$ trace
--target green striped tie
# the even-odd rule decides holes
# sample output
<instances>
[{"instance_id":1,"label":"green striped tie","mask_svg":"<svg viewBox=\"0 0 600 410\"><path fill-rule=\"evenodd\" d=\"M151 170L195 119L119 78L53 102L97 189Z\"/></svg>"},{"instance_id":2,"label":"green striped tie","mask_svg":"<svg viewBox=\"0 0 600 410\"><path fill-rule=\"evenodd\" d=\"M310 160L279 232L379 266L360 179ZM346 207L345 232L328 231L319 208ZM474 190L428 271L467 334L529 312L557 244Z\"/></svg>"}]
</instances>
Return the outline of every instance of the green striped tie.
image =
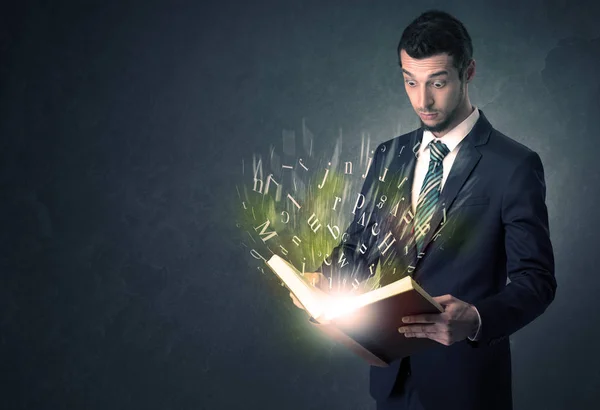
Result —
<instances>
[{"instance_id":1,"label":"green striped tie","mask_svg":"<svg viewBox=\"0 0 600 410\"><path fill-rule=\"evenodd\" d=\"M436 205L438 201L441 189L441 185L443 174L443 166L442 162L444 158L450 151L448 147L443 143L433 139L428 146L430 149L430 158L429 167L419 195L414 222L414 232L418 255L421 251L425 236L430 229L429 225L435 210Z\"/></svg>"}]
</instances>

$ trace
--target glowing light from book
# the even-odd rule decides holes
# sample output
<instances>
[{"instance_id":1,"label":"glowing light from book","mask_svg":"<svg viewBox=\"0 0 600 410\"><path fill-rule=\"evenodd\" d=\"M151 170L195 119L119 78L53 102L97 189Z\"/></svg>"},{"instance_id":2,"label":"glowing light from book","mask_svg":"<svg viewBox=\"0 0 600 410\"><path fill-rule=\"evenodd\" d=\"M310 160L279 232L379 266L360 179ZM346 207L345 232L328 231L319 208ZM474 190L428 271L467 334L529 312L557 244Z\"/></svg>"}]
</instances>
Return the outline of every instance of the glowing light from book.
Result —
<instances>
[{"instance_id":1,"label":"glowing light from book","mask_svg":"<svg viewBox=\"0 0 600 410\"><path fill-rule=\"evenodd\" d=\"M333 296L329 301L324 309L323 317L327 320L331 320L338 317L348 314L354 311L357 307L355 301L355 297L349 296L341 296Z\"/></svg>"}]
</instances>

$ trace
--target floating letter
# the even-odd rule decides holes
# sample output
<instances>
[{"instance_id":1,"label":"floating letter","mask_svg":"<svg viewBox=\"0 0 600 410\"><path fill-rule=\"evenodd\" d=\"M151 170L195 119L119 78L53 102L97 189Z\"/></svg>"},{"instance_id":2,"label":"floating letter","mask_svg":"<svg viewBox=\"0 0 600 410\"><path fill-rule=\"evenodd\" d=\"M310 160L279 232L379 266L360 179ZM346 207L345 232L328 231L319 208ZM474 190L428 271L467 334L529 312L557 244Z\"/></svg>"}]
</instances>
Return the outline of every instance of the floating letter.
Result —
<instances>
[{"instance_id":1,"label":"floating letter","mask_svg":"<svg viewBox=\"0 0 600 410\"><path fill-rule=\"evenodd\" d=\"M314 212L308 220L308 223L312 230L316 233L321 226ZM312 223L311 221L312 219ZM316 228L315 226L316 224Z\"/></svg>"},{"instance_id":2,"label":"floating letter","mask_svg":"<svg viewBox=\"0 0 600 410\"><path fill-rule=\"evenodd\" d=\"M339 227L334 225L332 228L329 224L327 224L327 228L328 228L333 237L333 238L337 240L340 233L340 231ZM336 232L335 234L334 232L334 228Z\"/></svg>"},{"instance_id":3,"label":"floating letter","mask_svg":"<svg viewBox=\"0 0 600 410\"><path fill-rule=\"evenodd\" d=\"M263 183L263 181L262 180L258 178L254 178L254 186L253 191L260 193L262 193ZM258 190L257 188L257 184L260 183Z\"/></svg>"},{"instance_id":4,"label":"floating letter","mask_svg":"<svg viewBox=\"0 0 600 410\"><path fill-rule=\"evenodd\" d=\"M257 227L254 228L257 232L260 228L259 236L265 236L267 237L261 239L265 242L271 238L277 235L277 232L273 231L269 232L266 232L266 231L270 224L270 220L266 220L265 222Z\"/></svg>"},{"instance_id":5,"label":"floating letter","mask_svg":"<svg viewBox=\"0 0 600 410\"><path fill-rule=\"evenodd\" d=\"M382 176L379 177L379 179L381 182L385 182L385 178L387 174L388 170L388 168L386 167L384 172Z\"/></svg>"},{"instance_id":6,"label":"floating letter","mask_svg":"<svg viewBox=\"0 0 600 410\"><path fill-rule=\"evenodd\" d=\"M375 275L375 272L373 271L373 267L376 265L372 264L369 267L369 269L370 273L369 278Z\"/></svg>"},{"instance_id":7,"label":"floating letter","mask_svg":"<svg viewBox=\"0 0 600 410\"><path fill-rule=\"evenodd\" d=\"M414 218L414 214L413 214L411 209L409 208L403 217L403 221L407 223L408 224L410 224L413 218Z\"/></svg>"},{"instance_id":8,"label":"floating letter","mask_svg":"<svg viewBox=\"0 0 600 410\"><path fill-rule=\"evenodd\" d=\"M303 164L302 159L301 157L299 160L299 164L307 171L308 171L308 168Z\"/></svg>"},{"instance_id":9,"label":"floating letter","mask_svg":"<svg viewBox=\"0 0 600 410\"><path fill-rule=\"evenodd\" d=\"M291 200L298 209L302 208L301 207L292 196L288 193L287 197Z\"/></svg>"},{"instance_id":10,"label":"floating letter","mask_svg":"<svg viewBox=\"0 0 600 410\"><path fill-rule=\"evenodd\" d=\"M324 185L328 175L329 170L327 167L326 170L322 183L318 185L318 189L322 189ZM329 165L331 165L330 161L328 164Z\"/></svg>"},{"instance_id":11,"label":"floating letter","mask_svg":"<svg viewBox=\"0 0 600 410\"><path fill-rule=\"evenodd\" d=\"M391 246L396 240L392 235L392 234L391 230L385 237L383 241L378 245L378 249L381 250L382 246L387 245L385 249L381 253L383 256ZM393 240L391 242L387 243L387 241L390 236L392 236Z\"/></svg>"},{"instance_id":12,"label":"floating letter","mask_svg":"<svg viewBox=\"0 0 600 410\"><path fill-rule=\"evenodd\" d=\"M352 162L348 161L346 162L345 163L345 174L352 174Z\"/></svg>"},{"instance_id":13,"label":"floating letter","mask_svg":"<svg viewBox=\"0 0 600 410\"><path fill-rule=\"evenodd\" d=\"M364 204L365 199L364 195L359 193L353 210L352 214L355 214L355 211L358 209L362 208L362 207ZM361 200L361 196L362 198L362 203ZM360 206L359 204L360 201Z\"/></svg>"},{"instance_id":14,"label":"floating letter","mask_svg":"<svg viewBox=\"0 0 600 410\"><path fill-rule=\"evenodd\" d=\"M348 263L342 251L340 254L340 256L338 262L339 263L341 263L341 266L339 267L343 267L348 264Z\"/></svg>"},{"instance_id":15,"label":"floating letter","mask_svg":"<svg viewBox=\"0 0 600 410\"><path fill-rule=\"evenodd\" d=\"M430 229L430 224L428 223L426 224L421 224L415 227L416 238L417 237L425 236Z\"/></svg>"},{"instance_id":16,"label":"floating letter","mask_svg":"<svg viewBox=\"0 0 600 410\"><path fill-rule=\"evenodd\" d=\"M398 209L400 202L398 202L392 209L389 213L395 217L398 210Z\"/></svg>"},{"instance_id":17,"label":"floating letter","mask_svg":"<svg viewBox=\"0 0 600 410\"><path fill-rule=\"evenodd\" d=\"M371 163L373 158L371 156L368 161L368 162L365 172L362 176L363 179L367 177L366 176L370 168Z\"/></svg>"},{"instance_id":18,"label":"floating letter","mask_svg":"<svg viewBox=\"0 0 600 410\"><path fill-rule=\"evenodd\" d=\"M270 184L270 182L272 182L277 186L276 191L276 201L279 201L281 198L281 185L276 182L272 177L274 175L270 174L269 174L265 188L264 194L267 194L269 190Z\"/></svg>"},{"instance_id":19,"label":"floating letter","mask_svg":"<svg viewBox=\"0 0 600 410\"><path fill-rule=\"evenodd\" d=\"M257 259L261 259L266 262L266 259L259 254L256 250L252 249L250 252L253 257Z\"/></svg>"},{"instance_id":20,"label":"floating letter","mask_svg":"<svg viewBox=\"0 0 600 410\"><path fill-rule=\"evenodd\" d=\"M418 151L421 144L420 142L417 142L413 148L412 149L413 152L416 158L417 157L418 159Z\"/></svg>"},{"instance_id":21,"label":"floating letter","mask_svg":"<svg viewBox=\"0 0 600 410\"><path fill-rule=\"evenodd\" d=\"M408 178L406 177L404 177L400 183L399 182L398 189L401 188L404 183Z\"/></svg>"},{"instance_id":22,"label":"floating letter","mask_svg":"<svg viewBox=\"0 0 600 410\"><path fill-rule=\"evenodd\" d=\"M365 224L365 215L364 211L361 217L360 217L358 222L357 222L358 224L363 226L364 228Z\"/></svg>"},{"instance_id":23,"label":"floating letter","mask_svg":"<svg viewBox=\"0 0 600 410\"><path fill-rule=\"evenodd\" d=\"M332 210L336 210L337 203L343 199L341 198L336 196L335 198L334 205L332 209Z\"/></svg>"}]
</instances>

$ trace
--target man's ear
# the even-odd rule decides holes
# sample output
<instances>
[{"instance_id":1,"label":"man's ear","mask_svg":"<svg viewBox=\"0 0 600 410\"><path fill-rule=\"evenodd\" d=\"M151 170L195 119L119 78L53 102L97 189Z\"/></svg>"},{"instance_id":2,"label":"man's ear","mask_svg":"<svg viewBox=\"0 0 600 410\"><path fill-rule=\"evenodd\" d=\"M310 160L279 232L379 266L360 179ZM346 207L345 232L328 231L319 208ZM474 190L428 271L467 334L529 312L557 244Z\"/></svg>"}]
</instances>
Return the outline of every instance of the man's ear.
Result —
<instances>
[{"instance_id":1,"label":"man's ear","mask_svg":"<svg viewBox=\"0 0 600 410\"><path fill-rule=\"evenodd\" d=\"M471 59L469 62L465 71L465 76L466 76L465 80L468 84L473 78L475 74L476 70L476 64L474 59Z\"/></svg>"}]
</instances>

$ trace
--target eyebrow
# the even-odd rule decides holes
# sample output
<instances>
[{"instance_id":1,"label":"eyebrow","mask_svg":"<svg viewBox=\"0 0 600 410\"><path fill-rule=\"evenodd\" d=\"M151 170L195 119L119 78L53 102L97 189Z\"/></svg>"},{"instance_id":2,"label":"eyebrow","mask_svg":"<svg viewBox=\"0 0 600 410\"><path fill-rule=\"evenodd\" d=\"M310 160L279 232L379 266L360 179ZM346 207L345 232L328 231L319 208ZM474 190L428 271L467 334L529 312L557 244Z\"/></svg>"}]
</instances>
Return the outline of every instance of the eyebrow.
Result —
<instances>
[{"instance_id":1,"label":"eyebrow","mask_svg":"<svg viewBox=\"0 0 600 410\"><path fill-rule=\"evenodd\" d=\"M437 72L436 72L429 75L428 78L430 78L444 75L448 75L450 73L446 70L442 70ZM414 77L414 75L403 68L402 67L402 71L409 76Z\"/></svg>"}]
</instances>

